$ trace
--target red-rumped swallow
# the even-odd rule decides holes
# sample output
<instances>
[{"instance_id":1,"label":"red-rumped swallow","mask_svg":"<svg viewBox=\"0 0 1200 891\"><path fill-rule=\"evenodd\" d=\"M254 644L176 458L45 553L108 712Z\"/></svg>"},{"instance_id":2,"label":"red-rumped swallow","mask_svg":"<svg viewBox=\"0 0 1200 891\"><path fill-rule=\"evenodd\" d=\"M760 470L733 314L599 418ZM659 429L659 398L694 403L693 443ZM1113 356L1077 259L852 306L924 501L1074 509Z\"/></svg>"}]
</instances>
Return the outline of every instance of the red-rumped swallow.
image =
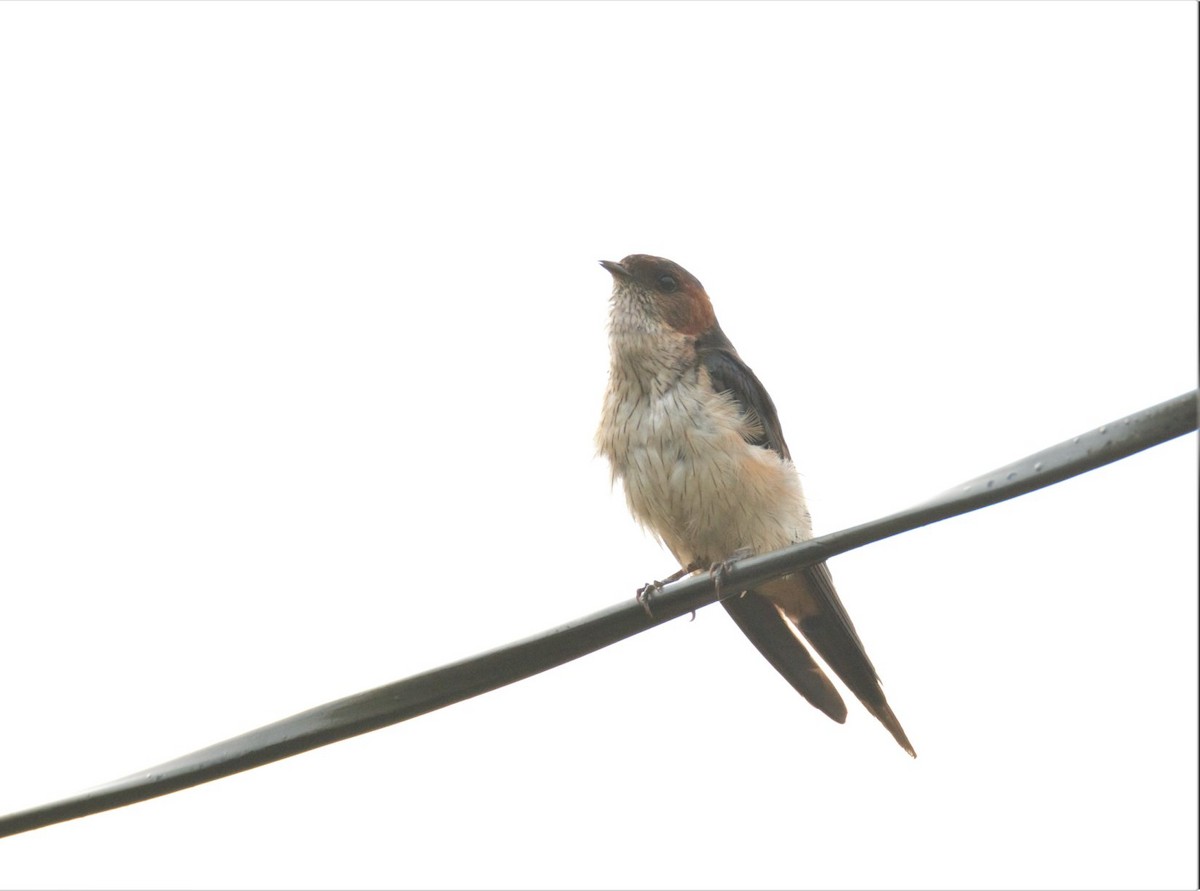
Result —
<instances>
[{"instance_id":1,"label":"red-rumped swallow","mask_svg":"<svg viewBox=\"0 0 1200 891\"><path fill-rule=\"evenodd\" d=\"M631 514L670 550L684 569L713 566L743 553L766 553L812 537L810 514L771 397L722 331L702 283L675 262L648 255L629 255L619 262L600 261L613 277L610 323L610 375L596 442L611 464L614 481L621 478ZM830 667L911 756L916 754L885 697L875 671L837 593L827 566L822 562L721 602L735 622L760 652L806 700L840 724L848 714L842 698L796 634L797 629Z\"/></svg>"}]
</instances>

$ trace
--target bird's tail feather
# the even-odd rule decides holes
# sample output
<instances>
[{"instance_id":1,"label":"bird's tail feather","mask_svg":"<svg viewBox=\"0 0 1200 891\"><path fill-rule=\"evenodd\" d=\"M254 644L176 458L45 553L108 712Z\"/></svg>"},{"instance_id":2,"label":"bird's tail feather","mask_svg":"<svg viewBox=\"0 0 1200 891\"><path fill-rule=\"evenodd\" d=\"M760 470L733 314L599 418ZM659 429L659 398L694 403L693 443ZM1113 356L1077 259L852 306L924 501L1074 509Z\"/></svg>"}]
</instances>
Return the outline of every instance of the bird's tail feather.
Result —
<instances>
[{"instance_id":1,"label":"bird's tail feather","mask_svg":"<svg viewBox=\"0 0 1200 891\"><path fill-rule=\"evenodd\" d=\"M762 590L797 627L826 663L911 756L916 757L916 753L887 701L874 668L836 592L827 565L821 563L763 585Z\"/></svg>"},{"instance_id":2,"label":"bird's tail feather","mask_svg":"<svg viewBox=\"0 0 1200 891\"><path fill-rule=\"evenodd\" d=\"M741 630L775 669L809 702L838 723L845 723L847 710L839 693L793 631L791 626L773 603L752 590L739 597L723 599L722 604Z\"/></svg>"}]
</instances>

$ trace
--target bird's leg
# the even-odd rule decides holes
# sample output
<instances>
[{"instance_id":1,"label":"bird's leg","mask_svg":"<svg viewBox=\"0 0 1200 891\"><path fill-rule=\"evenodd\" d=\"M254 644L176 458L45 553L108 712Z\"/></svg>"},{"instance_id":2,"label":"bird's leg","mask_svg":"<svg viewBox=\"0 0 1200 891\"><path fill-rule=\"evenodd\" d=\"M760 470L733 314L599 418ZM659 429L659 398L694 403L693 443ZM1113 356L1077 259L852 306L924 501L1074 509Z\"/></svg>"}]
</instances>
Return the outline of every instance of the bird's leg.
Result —
<instances>
[{"instance_id":1,"label":"bird's leg","mask_svg":"<svg viewBox=\"0 0 1200 891\"><path fill-rule=\"evenodd\" d=\"M636 593L636 599L651 619L656 619L650 607L650 597L659 591L665 585L677 581L685 576L703 567L694 561L686 566L668 576L662 580L655 580L640 587Z\"/></svg>"},{"instance_id":2,"label":"bird's leg","mask_svg":"<svg viewBox=\"0 0 1200 891\"><path fill-rule=\"evenodd\" d=\"M749 547L741 547L725 560L712 564L709 569L714 582L715 592L718 600L722 599L722 586L730 564L737 561L753 555L754 551Z\"/></svg>"}]
</instances>

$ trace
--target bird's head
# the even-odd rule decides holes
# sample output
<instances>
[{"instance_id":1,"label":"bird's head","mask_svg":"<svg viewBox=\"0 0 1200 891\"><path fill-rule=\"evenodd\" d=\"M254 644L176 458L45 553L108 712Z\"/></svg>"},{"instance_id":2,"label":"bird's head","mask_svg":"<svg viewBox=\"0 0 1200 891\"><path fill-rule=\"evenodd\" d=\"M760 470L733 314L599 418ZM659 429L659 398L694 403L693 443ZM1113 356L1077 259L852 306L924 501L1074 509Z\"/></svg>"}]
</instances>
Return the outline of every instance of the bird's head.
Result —
<instances>
[{"instance_id":1,"label":"bird's head","mask_svg":"<svg viewBox=\"0 0 1200 891\"><path fill-rule=\"evenodd\" d=\"M684 268L667 259L643 254L632 254L617 262L604 260L599 262L613 277L614 320L621 319L645 331L661 330L693 337L703 334L716 326L716 317L703 285Z\"/></svg>"}]
</instances>

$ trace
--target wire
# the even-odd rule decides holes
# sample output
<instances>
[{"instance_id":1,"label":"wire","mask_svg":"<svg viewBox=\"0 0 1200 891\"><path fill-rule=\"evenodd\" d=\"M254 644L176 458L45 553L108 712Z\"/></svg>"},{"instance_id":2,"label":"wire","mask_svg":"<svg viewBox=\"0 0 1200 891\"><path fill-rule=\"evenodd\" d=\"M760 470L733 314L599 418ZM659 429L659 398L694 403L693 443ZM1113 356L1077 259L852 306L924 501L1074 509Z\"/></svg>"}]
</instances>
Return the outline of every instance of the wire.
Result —
<instances>
[{"instance_id":1,"label":"wire","mask_svg":"<svg viewBox=\"0 0 1200 891\"><path fill-rule=\"evenodd\" d=\"M529 677L716 602L718 593L711 574L702 574L668 584L650 596L650 609L633 599L518 642L358 694L339 699L77 795L0 818L0 838L154 798L266 764L400 722ZM728 596L866 544L1022 495L1118 460L1197 429L1197 391L1190 392L1073 438L965 483L908 510L772 552L728 563L721 575L721 593Z\"/></svg>"}]
</instances>

